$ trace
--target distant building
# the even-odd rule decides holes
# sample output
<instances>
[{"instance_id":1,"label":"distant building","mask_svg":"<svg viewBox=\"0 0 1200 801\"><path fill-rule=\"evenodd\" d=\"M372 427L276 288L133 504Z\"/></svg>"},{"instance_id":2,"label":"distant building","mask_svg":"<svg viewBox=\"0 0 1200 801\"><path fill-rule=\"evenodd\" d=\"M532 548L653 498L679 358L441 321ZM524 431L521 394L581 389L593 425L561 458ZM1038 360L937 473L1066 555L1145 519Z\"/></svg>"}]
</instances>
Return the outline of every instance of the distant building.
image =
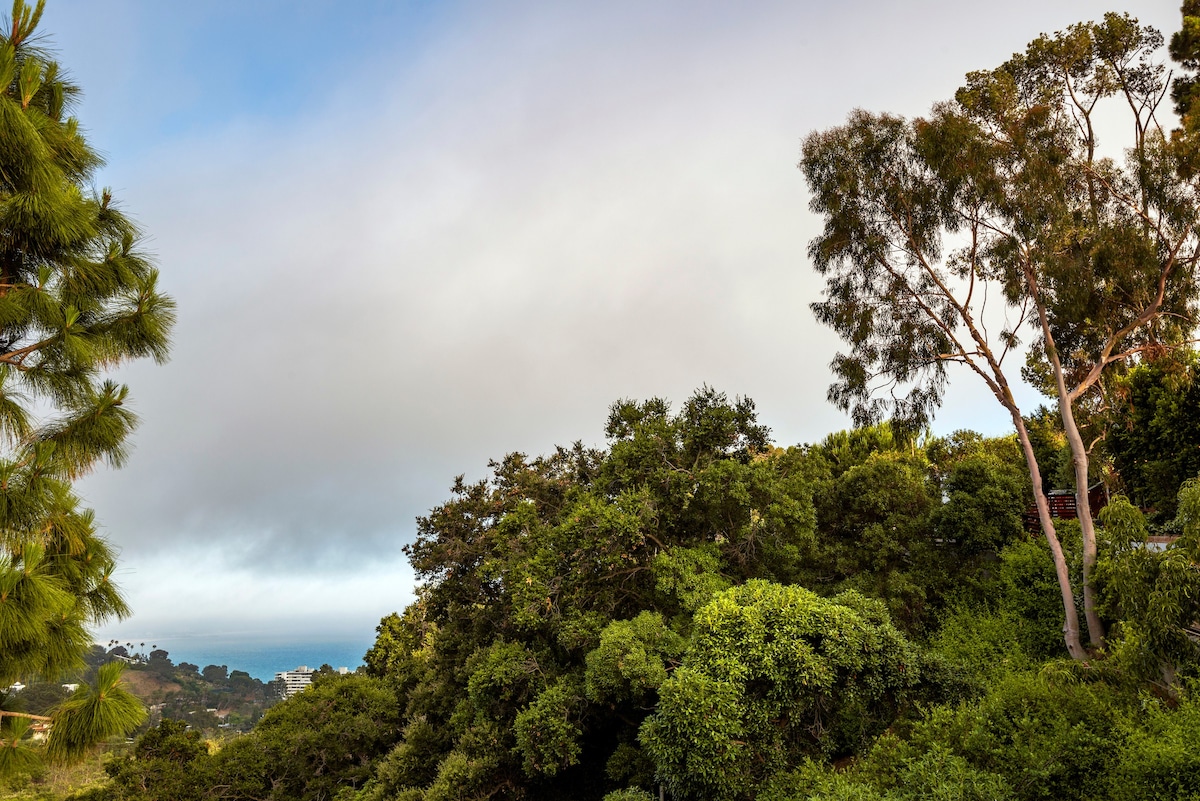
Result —
<instances>
[{"instance_id":1,"label":"distant building","mask_svg":"<svg viewBox=\"0 0 1200 801\"><path fill-rule=\"evenodd\" d=\"M316 671L308 668L307 666L301 665L294 670L275 673L275 680L282 686L284 697L290 697L311 684L313 675Z\"/></svg>"},{"instance_id":2,"label":"distant building","mask_svg":"<svg viewBox=\"0 0 1200 801\"><path fill-rule=\"evenodd\" d=\"M311 669L306 666L302 665L291 671L276 672L273 683L284 698L288 698L310 685L314 676L323 670L327 671L329 666L323 666L321 670ZM352 671L347 667L340 667L335 670L337 675L349 675Z\"/></svg>"}]
</instances>

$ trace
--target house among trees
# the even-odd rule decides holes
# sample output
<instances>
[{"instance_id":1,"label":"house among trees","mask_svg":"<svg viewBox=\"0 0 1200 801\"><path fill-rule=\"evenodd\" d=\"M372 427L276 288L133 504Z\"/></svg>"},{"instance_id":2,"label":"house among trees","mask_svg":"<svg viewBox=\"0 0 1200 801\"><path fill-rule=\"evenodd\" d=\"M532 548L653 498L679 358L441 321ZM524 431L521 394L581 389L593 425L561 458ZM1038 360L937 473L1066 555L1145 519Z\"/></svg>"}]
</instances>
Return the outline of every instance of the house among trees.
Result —
<instances>
[{"instance_id":1,"label":"house among trees","mask_svg":"<svg viewBox=\"0 0 1200 801\"><path fill-rule=\"evenodd\" d=\"M1078 519L1077 501L1073 490L1063 489L1061 490L1050 490L1046 494L1051 516L1061 520L1071 520ZM1088 488L1089 506L1092 518L1096 519L1109 500L1108 490L1101 481ZM1031 504L1023 514L1025 528L1033 533L1041 530L1036 505Z\"/></svg>"}]
</instances>

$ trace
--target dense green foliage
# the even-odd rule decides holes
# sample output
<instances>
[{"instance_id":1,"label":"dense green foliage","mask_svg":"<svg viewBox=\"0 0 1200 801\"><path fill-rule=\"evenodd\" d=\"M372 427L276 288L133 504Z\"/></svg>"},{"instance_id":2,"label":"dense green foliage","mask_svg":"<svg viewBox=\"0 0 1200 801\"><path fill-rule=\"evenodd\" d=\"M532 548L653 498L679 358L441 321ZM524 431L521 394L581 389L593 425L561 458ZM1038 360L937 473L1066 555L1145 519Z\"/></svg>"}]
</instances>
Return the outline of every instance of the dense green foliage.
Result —
<instances>
[{"instance_id":1,"label":"dense green foliage","mask_svg":"<svg viewBox=\"0 0 1200 801\"><path fill-rule=\"evenodd\" d=\"M921 679L919 653L890 622L883 605L850 591L826 600L800 587L779 585L756 579L722 593L695 615L689 648L680 665L660 687L658 709L642 726L639 738L673 796L730 799L752 797L758 785L811 753L833 756L855 753L897 717L899 704Z\"/></svg>"},{"instance_id":2,"label":"dense green foliage","mask_svg":"<svg viewBox=\"0 0 1200 801\"><path fill-rule=\"evenodd\" d=\"M1200 384L1197 380L1198 359L1195 353L1187 352L1139 365L1122 378L1116 388L1104 444L1131 500L1140 507L1153 510L1152 521L1165 524L1176 514L1176 494L1183 482L1200 474Z\"/></svg>"},{"instance_id":3,"label":"dense green foliage","mask_svg":"<svg viewBox=\"0 0 1200 801\"><path fill-rule=\"evenodd\" d=\"M1014 438L988 439L969 432L915 442L881 426L834 434L814 446L773 449L750 404L704 388L676 414L662 400L614 404L603 451L577 446L535 459L517 453L493 464L489 480L454 483L452 498L423 517L409 555L423 580L416 602L382 621L363 676L323 676L314 687L271 709L256 729L211 753L171 720L151 730L134 753L111 763L112 784L92 799L333 799L364 801L467 799L728 799L1127 799L1187 796L1198 722L1193 690L1200 654L1183 629L1197 615L1200 486L1183 487L1176 526L1186 536L1161 552L1143 547L1147 524L1135 507L1116 498L1102 518L1098 592L1112 633L1107 657L1087 664L1062 661L1058 586L1047 542L1027 536L1018 522L1030 499ZM1076 581L1082 561L1079 528L1059 526Z\"/></svg>"},{"instance_id":4,"label":"dense green foliage","mask_svg":"<svg viewBox=\"0 0 1200 801\"><path fill-rule=\"evenodd\" d=\"M656 792L661 782L676 797L748 798L803 759L841 759L861 752L898 721L919 719L921 705L972 694L982 682L950 644L942 652L922 646L946 618L981 596L1014 598L999 614L1044 602L1039 589L1055 584L1046 548L1026 540L1018 522L1029 497L1014 442L964 433L920 443L897 439L887 425L838 434L810 447L772 448L751 404L704 388L674 414L663 400L615 403L608 422L609 447L594 451L578 445L535 459L516 453L494 464L487 481L455 481L452 498L421 519L409 555L423 582L415 603L384 619L366 661L370 677L332 678L271 710L256 730L189 766L205 797L327 798L335 785L367 799L601 798L611 791ZM371 722L379 738L359 751L361 769L339 761L339 784L285 779L311 769L315 741ZM388 695L386 716L366 690L346 695L347 718L312 736L301 725L317 698L350 681ZM1042 619L1020 620L1012 649L1033 665L1046 638ZM136 754L115 769L123 776L142 775ZM1029 548L1037 556L1005 557Z\"/></svg>"}]
</instances>

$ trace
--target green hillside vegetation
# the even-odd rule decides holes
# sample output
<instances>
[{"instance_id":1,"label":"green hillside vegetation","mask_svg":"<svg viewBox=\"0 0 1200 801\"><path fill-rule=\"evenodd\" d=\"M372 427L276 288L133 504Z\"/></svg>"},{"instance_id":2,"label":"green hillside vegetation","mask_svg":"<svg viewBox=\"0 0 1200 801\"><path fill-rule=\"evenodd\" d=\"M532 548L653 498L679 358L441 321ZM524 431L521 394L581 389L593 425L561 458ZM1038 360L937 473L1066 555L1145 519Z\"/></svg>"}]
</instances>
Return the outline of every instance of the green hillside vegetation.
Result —
<instances>
[{"instance_id":1,"label":"green hillside vegetation","mask_svg":"<svg viewBox=\"0 0 1200 801\"><path fill-rule=\"evenodd\" d=\"M109 783L104 767L112 759L130 752L131 737L139 737L166 720L190 733L201 743L213 748L252 729L267 709L281 700L282 692L274 683L264 683L241 670L229 671L226 666L208 665L202 669L186 662L174 664L165 650L155 649L146 655L129 643L129 648L119 645L108 650L96 644L84 655L85 666L76 673L62 676L63 681L33 681L19 691L6 694L5 709L42 716L52 716L72 698L71 683L95 684L101 667L119 659L130 659L121 674L121 685L147 709L142 725L98 743L98 748L81 760L57 760L49 758L45 743L28 743L25 747L40 761L29 770L0 778L0 797L29 798L63 798L80 789Z\"/></svg>"},{"instance_id":2,"label":"green hillside vegetation","mask_svg":"<svg viewBox=\"0 0 1200 801\"><path fill-rule=\"evenodd\" d=\"M1108 650L1083 663L1070 660L1063 649L1058 587L1046 540L1021 526L1031 498L1016 440L961 432L946 438L903 439L887 425L837 433L812 446L774 448L751 403L704 388L675 412L662 400L618 402L608 415L606 449L571 446L538 458L515 453L493 464L488 480L456 480L450 498L421 519L408 555L422 582L415 603L383 620L364 675L320 677L312 688L270 709L254 731L210 754L177 722L153 728L134 754L110 762L111 784L88 799L244 798L439 801L446 799L652 799L802 799L1067 799L1200 798L1200 760L1190 745L1200 734L1200 702L1194 695L1199 651L1182 626L1200 618L1200 486L1185 485L1172 526L1185 536L1162 553L1142 547L1151 529L1137 508L1118 497L1103 513L1097 587L1110 636ZM1079 526L1059 521L1073 569L1080 570Z\"/></svg>"},{"instance_id":3,"label":"green hillside vegetation","mask_svg":"<svg viewBox=\"0 0 1200 801\"><path fill-rule=\"evenodd\" d=\"M124 678L131 691L149 706L150 716L142 730L164 718L183 720L192 728L211 738L247 731L261 718L264 710L280 699L281 691L271 683L265 683L240 670L231 670L225 665L208 665L202 668L186 662L175 664L166 650L154 649L147 654L135 652ZM108 653L113 655L126 649L119 646Z\"/></svg>"}]
</instances>

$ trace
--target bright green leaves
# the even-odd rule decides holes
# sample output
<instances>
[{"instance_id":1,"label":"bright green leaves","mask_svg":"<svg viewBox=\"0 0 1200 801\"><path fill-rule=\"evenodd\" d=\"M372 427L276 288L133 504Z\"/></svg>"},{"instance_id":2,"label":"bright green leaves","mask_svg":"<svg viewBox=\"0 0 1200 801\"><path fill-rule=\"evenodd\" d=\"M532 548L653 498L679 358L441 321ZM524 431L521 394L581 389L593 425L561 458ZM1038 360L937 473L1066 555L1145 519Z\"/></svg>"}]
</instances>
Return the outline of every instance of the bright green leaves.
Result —
<instances>
[{"instance_id":1,"label":"bright green leaves","mask_svg":"<svg viewBox=\"0 0 1200 801\"><path fill-rule=\"evenodd\" d=\"M36 772L41 766L41 762L26 738L32 723L31 719L18 717L0 718L0 778Z\"/></svg>"},{"instance_id":2,"label":"bright green leaves","mask_svg":"<svg viewBox=\"0 0 1200 801\"><path fill-rule=\"evenodd\" d=\"M656 764L659 776L671 789L673 796L730 799L745 797L754 785L753 764L759 755L743 720L746 703L737 684L712 678L700 670L683 666L661 690L656 711L642 727L639 739ZM778 763L768 767L778 769Z\"/></svg>"},{"instance_id":3,"label":"bright green leaves","mask_svg":"<svg viewBox=\"0 0 1200 801\"><path fill-rule=\"evenodd\" d=\"M607 701L630 702L640 704L652 699L659 686L667 679L668 669L677 664L684 650L685 642L677 633L667 627L661 615L646 610L631 620L613 621L601 633L599 646L586 656L586 695L592 701L602 703Z\"/></svg>"},{"instance_id":4,"label":"bright green leaves","mask_svg":"<svg viewBox=\"0 0 1200 801\"><path fill-rule=\"evenodd\" d=\"M8 39L14 45L19 45L29 39L38 25L44 11L45 0L38 0L36 6L32 8L23 0L14 0L10 19L11 27Z\"/></svg>"},{"instance_id":5,"label":"bright green leaves","mask_svg":"<svg viewBox=\"0 0 1200 801\"><path fill-rule=\"evenodd\" d=\"M42 650L54 626L77 617L76 604L67 584L55 572L43 546L30 542L18 551L0 559L0 649L4 650L6 658L0 661L0 683L7 686L21 677L27 668L42 669L48 660L53 661L55 655ZM74 653L74 661L79 659L78 653Z\"/></svg>"},{"instance_id":6,"label":"bright green leaves","mask_svg":"<svg viewBox=\"0 0 1200 801\"><path fill-rule=\"evenodd\" d=\"M0 95L8 94L15 72L16 66L15 49L10 42L4 42L0 47Z\"/></svg>"},{"instance_id":7,"label":"bright green leaves","mask_svg":"<svg viewBox=\"0 0 1200 801\"><path fill-rule=\"evenodd\" d=\"M1193 695L1185 698L1171 711L1157 704L1149 707L1144 725L1130 734L1120 759L1111 770L1111 798L1115 801L1136 801L1153 798L1187 799L1200 797L1200 751L1195 747L1200 738L1200 700Z\"/></svg>"},{"instance_id":8,"label":"bright green leaves","mask_svg":"<svg viewBox=\"0 0 1200 801\"><path fill-rule=\"evenodd\" d=\"M407 608L403 614L392 613L384 617L376 628L377 638L364 657L364 662L370 675L380 678L386 675L397 678L402 682L414 680L419 677L424 661L423 656L427 656L427 646L436 632L436 626L429 626L423 637L420 631L420 608L414 605Z\"/></svg>"},{"instance_id":9,"label":"bright green leaves","mask_svg":"<svg viewBox=\"0 0 1200 801\"><path fill-rule=\"evenodd\" d=\"M1200 659L1200 648L1187 629L1200 620L1200 495L1200 483L1191 480L1180 489L1178 526L1185 535L1161 551L1151 549L1147 543L1147 527L1141 513L1123 497L1116 497L1101 513L1106 548L1102 549L1096 577L1104 612L1118 620L1110 645L1114 660L1139 679L1160 683L1167 692L1176 692L1177 675L1182 668L1196 665Z\"/></svg>"},{"instance_id":10,"label":"bright green leaves","mask_svg":"<svg viewBox=\"0 0 1200 801\"><path fill-rule=\"evenodd\" d=\"M659 774L678 796L723 799L750 798L760 784L804 754L855 749L893 719L889 711L917 684L920 674L918 651L892 626L880 604L853 593L825 600L807 590L755 580L722 593L695 615L692 636L682 664L659 688L659 707L643 726L639 738L657 765Z\"/></svg>"},{"instance_id":11,"label":"bright green leaves","mask_svg":"<svg viewBox=\"0 0 1200 801\"><path fill-rule=\"evenodd\" d=\"M655 586L667 609L680 609L689 616L709 602L714 595L730 587L730 581L721 574L720 549L715 543L689 548L679 547L657 555L651 564L651 570L655 578Z\"/></svg>"},{"instance_id":12,"label":"bright green leaves","mask_svg":"<svg viewBox=\"0 0 1200 801\"><path fill-rule=\"evenodd\" d=\"M45 66L38 58L26 58L21 68L18 79L19 98L23 109L27 109L30 103L42 84Z\"/></svg>"},{"instance_id":13,"label":"bright green leaves","mask_svg":"<svg viewBox=\"0 0 1200 801\"><path fill-rule=\"evenodd\" d=\"M66 414L40 431L43 441L54 445L63 470L68 477L76 478L89 472L96 462L103 459L112 467L121 467L127 457L126 442L137 421L136 415L124 404L128 394L128 388L106 380L101 386L89 389L88 394L65 405Z\"/></svg>"}]
</instances>

